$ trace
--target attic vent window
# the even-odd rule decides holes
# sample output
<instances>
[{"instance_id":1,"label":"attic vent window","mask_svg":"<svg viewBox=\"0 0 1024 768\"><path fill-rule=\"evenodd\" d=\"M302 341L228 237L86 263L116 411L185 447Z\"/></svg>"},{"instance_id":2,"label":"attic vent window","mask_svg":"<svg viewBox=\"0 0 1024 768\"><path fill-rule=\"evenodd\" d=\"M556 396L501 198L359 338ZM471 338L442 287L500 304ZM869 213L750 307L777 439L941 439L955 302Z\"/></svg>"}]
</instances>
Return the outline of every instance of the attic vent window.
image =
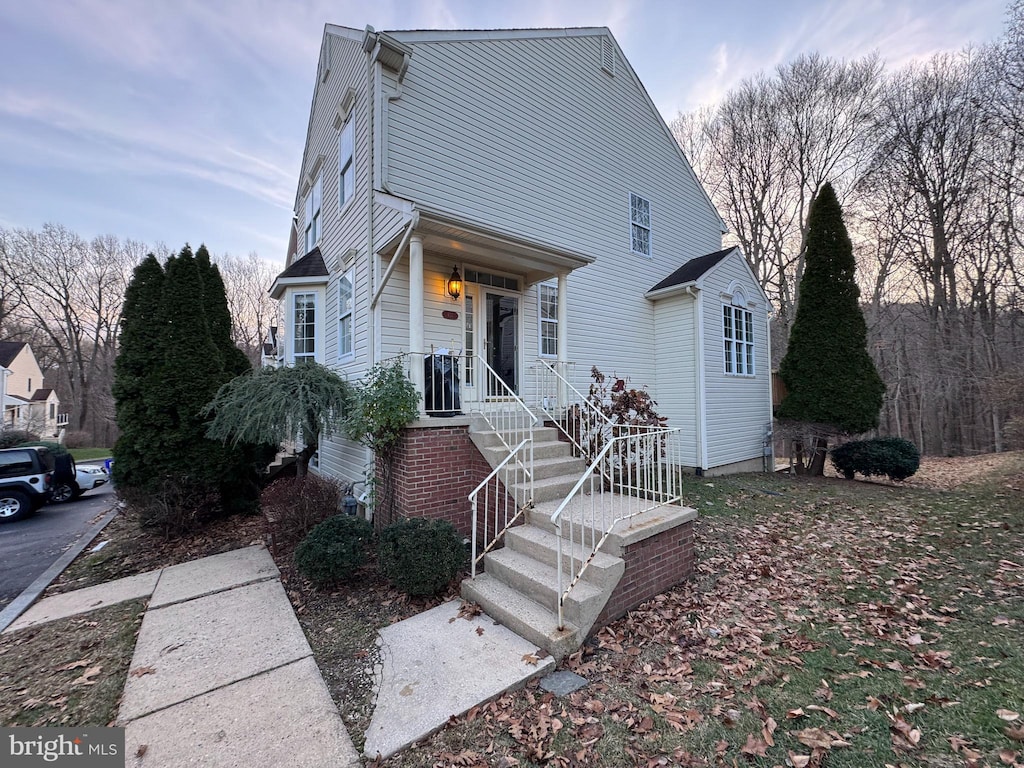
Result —
<instances>
[{"instance_id":1,"label":"attic vent window","mask_svg":"<svg viewBox=\"0 0 1024 768\"><path fill-rule=\"evenodd\" d=\"M615 54L611 39L607 37L601 38L600 55L600 60L601 68L610 75L615 75Z\"/></svg>"}]
</instances>

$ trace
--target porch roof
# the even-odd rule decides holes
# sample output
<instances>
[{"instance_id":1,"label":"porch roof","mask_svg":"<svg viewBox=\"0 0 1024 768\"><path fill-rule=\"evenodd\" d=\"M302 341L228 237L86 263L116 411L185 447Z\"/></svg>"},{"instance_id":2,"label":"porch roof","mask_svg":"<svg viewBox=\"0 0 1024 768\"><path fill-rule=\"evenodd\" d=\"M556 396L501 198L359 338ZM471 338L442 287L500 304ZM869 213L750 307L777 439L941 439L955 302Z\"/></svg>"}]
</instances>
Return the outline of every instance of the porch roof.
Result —
<instances>
[{"instance_id":1,"label":"porch roof","mask_svg":"<svg viewBox=\"0 0 1024 768\"><path fill-rule=\"evenodd\" d=\"M415 232L423 238L424 251L447 256L456 262L508 272L519 272L525 275L526 284L536 283L593 263L594 257L524 240L513 235L489 229L451 217L439 212L428 211L418 207L420 217ZM386 254L393 253L400 238L396 238L380 252Z\"/></svg>"}]
</instances>

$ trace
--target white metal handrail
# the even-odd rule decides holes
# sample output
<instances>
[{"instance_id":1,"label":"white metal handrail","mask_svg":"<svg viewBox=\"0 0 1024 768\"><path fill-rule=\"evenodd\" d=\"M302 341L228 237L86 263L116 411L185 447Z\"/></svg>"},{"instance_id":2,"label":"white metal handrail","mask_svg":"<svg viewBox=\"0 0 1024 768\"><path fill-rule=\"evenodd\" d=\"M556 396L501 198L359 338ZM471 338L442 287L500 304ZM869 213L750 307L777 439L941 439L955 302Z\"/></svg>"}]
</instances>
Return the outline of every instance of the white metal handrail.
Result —
<instances>
[{"instance_id":1,"label":"white metal handrail","mask_svg":"<svg viewBox=\"0 0 1024 768\"><path fill-rule=\"evenodd\" d=\"M534 369L537 375L536 389L542 409L583 456L589 459L594 458L617 425L591 399L576 388L565 375L575 365L569 361L556 363L561 372L542 358Z\"/></svg>"},{"instance_id":2,"label":"white metal handrail","mask_svg":"<svg viewBox=\"0 0 1024 768\"><path fill-rule=\"evenodd\" d=\"M617 523L663 505L681 502L679 429L614 424L613 432L568 495L550 517L558 538L557 566L558 628L564 627L563 606L568 594L579 581Z\"/></svg>"},{"instance_id":3,"label":"white metal handrail","mask_svg":"<svg viewBox=\"0 0 1024 768\"><path fill-rule=\"evenodd\" d=\"M529 438L521 441L469 495L472 507L472 551L471 574L475 578L478 563L496 544L503 533L523 515L527 505L520 503L510 491L510 487L529 479L525 472L525 467L532 466L533 439ZM478 504L483 496L483 513L481 516ZM478 553L478 545L481 538L484 543L482 550ZM482 519L482 530L478 528ZM490 532L494 533L493 537L489 537ZM519 458L525 455L525 461Z\"/></svg>"}]
</instances>

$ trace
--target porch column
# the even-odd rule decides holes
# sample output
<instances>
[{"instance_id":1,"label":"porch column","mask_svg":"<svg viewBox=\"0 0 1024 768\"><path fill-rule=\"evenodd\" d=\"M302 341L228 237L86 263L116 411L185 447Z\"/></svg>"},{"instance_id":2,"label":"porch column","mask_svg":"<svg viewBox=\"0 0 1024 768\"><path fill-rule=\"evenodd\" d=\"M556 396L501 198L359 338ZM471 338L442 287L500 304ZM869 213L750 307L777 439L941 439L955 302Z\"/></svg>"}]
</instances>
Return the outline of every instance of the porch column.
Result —
<instances>
[{"instance_id":1,"label":"porch column","mask_svg":"<svg viewBox=\"0 0 1024 768\"><path fill-rule=\"evenodd\" d=\"M410 378L416 391L420 396L420 414L425 412L424 389L424 369L423 365L424 341L424 292L423 247L422 236L413 234L409 243L409 348L411 356L410 365Z\"/></svg>"},{"instance_id":2,"label":"porch column","mask_svg":"<svg viewBox=\"0 0 1024 768\"><path fill-rule=\"evenodd\" d=\"M569 379L568 361L567 293L567 272L559 272L557 278L557 362L556 367L561 376ZM567 392L564 384L559 380L558 389L558 403L559 411L567 407Z\"/></svg>"}]
</instances>

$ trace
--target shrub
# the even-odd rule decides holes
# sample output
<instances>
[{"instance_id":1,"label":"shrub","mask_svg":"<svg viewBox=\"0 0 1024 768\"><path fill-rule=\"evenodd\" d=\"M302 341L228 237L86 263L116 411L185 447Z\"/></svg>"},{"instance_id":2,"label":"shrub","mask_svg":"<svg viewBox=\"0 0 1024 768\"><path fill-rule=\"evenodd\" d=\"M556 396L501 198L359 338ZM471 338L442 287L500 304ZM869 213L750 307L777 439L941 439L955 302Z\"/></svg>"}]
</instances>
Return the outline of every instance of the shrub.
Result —
<instances>
[{"instance_id":1,"label":"shrub","mask_svg":"<svg viewBox=\"0 0 1024 768\"><path fill-rule=\"evenodd\" d=\"M359 517L336 515L316 525L295 550L294 561L300 572L317 584L329 584L350 578L367 560L367 544L372 540L373 530L371 524Z\"/></svg>"},{"instance_id":2,"label":"shrub","mask_svg":"<svg viewBox=\"0 0 1024 768\"><path fill-rule=\"evenodd\" d=\"M40 440L36 440L14 447L29 446L38 446L47 448L54 456L61 456L69 453L65 445L55 441Z\"/></svg>"},{"instance_id":3,"label":"shrub","mask_svg":"<svg viewBox=\"0 0 1024 768\"><path fill-rule=\"evenodd\" d=\"M449 584L464 566L466 559L466 550L455 528L449 522L417 518L411 518L394 523L381 532L378 550L378 561L380 570L397 589L411 596L419 596L436 594Z\"/></svg>"},{"instance_id":4,"label":"shrub","mask_svg":"<svg viewBox=\"0 0 1024 768\"><path fill-rule=\"evenodd\" d=\"M69 448L80 448L97 447L91 433L87 431L77 430L73 430L65 432L64 444Z\"/></svg>"},{"instance_id":5,"label":"shrub","mask_svg":"<svg viewBox=\"0 0 1024 768\"><path fill-rule=\"evenodd\" d=\"M16 447L28 443L34 443L39 441L39 435L23 430L4 430L0 432L0 449L6 449Z\"/></svg>"},{"instance_id":6,"label":"shrub","mask_svg":"<svg viewBox=\"0 0 1024 768\"><path fill-rule=\"evenodd\" d=\"M855 472L866 476L883 475L887 476L892 480L903 480L913 475L920 466L920 452L912 442L901 438L891 437L849 442L832 450L831 455L832 462L836 469L848 479L853 479Z\"/></svg>"},{"instance_id":7,"label":"shrub","mask_svg":"<svg viewBox=\"0 0 1024 768\"><path fill-rule=\"evenodd\" d=\"M152 529L168 539L196 531L219 513L219 497L204 484L188 476L168 476L145 487L118 488L118 494L128 507L139 515L141 527Z\"/></svg>"},{"instance_id":8,"label":"shrub","mask_svg":"<svg viewBox=\"0 0 1024 768\"><path fill-rule=\"evenodd\" d=\"M340 512L342 497L341 487L336 481L310 474L302 478L286 477L277 479L263 490L260 499L261 509L270 527L275 547L292 547L302 540L318 524Z\"/></svg>"}]
</instances>

